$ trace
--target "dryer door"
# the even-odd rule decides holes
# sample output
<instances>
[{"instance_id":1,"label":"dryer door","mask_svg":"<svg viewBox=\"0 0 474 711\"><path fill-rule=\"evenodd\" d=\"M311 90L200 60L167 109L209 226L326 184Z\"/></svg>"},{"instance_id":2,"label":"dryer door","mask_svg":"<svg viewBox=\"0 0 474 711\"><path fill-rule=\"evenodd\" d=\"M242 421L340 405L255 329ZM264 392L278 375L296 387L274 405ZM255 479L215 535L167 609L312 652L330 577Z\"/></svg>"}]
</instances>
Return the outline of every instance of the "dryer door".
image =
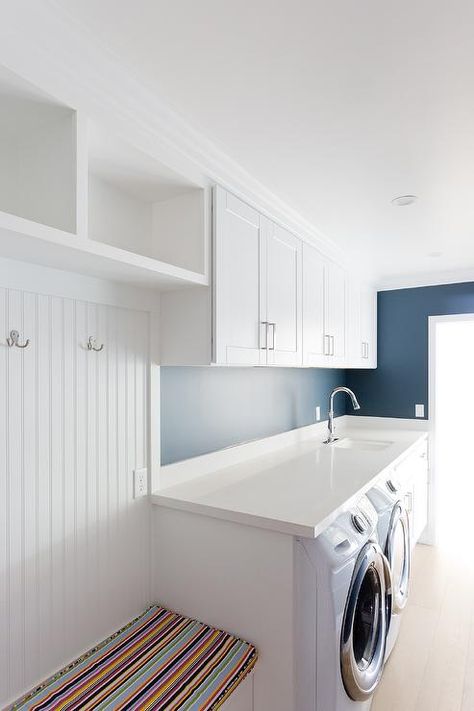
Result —
<instances>
[{"instance_id":1,"label":"dryer door","mask_svg":"<svg viewBox=\"0 0 474 711\"><path fill-rule=\"evenodd\" d=\"M389 563L392 577L392 612L396 614L401 612L407 603L409 588L411 553L409 519L408 512L400 500L395 505L392 511L387 537L385 553Z\"/></svg>"},{"instance_id":2,"label":"dryer door","mask_svg":"<svg viewBox=\"0 0 474 711\"><path fill-rule=\"evenodd\" d=\"M342 627L340 653L341 661L341 673L345 689L350 698L356 701L361 701L369 698L377 686L382 674L385 655L387 624L387 595L390 585L390 572L388 563L379 545L374 542L369 542L363 548L356 563L346 603Z\"/></svg>"}]
</instances>

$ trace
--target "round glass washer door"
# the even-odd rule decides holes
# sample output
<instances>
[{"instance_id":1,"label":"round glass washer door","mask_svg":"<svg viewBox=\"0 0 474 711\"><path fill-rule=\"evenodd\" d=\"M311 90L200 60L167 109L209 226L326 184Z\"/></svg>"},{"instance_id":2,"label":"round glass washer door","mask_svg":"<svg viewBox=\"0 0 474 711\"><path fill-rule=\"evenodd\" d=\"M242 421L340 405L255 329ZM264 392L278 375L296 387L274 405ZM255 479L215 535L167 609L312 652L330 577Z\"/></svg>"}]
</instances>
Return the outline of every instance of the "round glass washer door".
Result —
<instances>
[{"instance_id":1,"label":"round glass washer door","mask_svg":"<svg viewBox=\"0 0 474 711\"><path fill-rule=\"evenodd\" d=\"M408 598L410 573L411 553L409 519L408 512L401 502L397 502L392 511L388 532L385 553L389 563L391 571L392 583L392 612L396 614L400 613L406 605Z\"/></svg>"},{"instance_id":2,"label":"round glass washer door","mask_svg":"<svg viewBox=\"0 0 474 711\"><path fill-rule=\"evenodd\" d=\"M390 593L391 582L389 564L379 545L374 542L369 542L363 548L357 559L346 603L341 633L340 656L342 680L348 696L355 701L363 701L371 696L379 683L383 670L388 626L387 609L387 597Z\"/></svg>"}]
</instances>

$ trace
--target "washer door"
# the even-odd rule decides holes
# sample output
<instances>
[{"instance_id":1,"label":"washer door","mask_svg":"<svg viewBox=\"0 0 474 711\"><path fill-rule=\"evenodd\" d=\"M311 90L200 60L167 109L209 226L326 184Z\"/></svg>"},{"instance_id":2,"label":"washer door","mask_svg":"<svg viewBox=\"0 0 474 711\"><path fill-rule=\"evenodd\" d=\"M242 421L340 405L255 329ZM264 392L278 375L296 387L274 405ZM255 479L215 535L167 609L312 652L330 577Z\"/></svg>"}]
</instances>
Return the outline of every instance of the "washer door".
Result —
<instances>
[{"instance_id":1,"label":"washer door","mask_svg":"<svg viewBox=\"0 0 474 711\"><path fill-rule=\"evenodd\" d=\"M387 627L387 596L390 585L390 572L388 562L379 545L374 542L369 542L363 548L356 562L344 613L341 637L341 673L345 689L350 698L356 701L361 701L369 698L377 686L382 674L385 655Z\"/></svg>"},{"instance_id":2,"label":"washer door","mask_svg":"<svg viewBox=\"0 0 474 711\"><path fill-rule=\"evenodd\" d=\"M391 572L392 582L392 612L396 614L401 612L407 603L409 587L411 555L410 536L409 518L408 513L400 500L395 505L392 511L388 532L385 553L388 560Z\"/></svg>"}]
</instances>

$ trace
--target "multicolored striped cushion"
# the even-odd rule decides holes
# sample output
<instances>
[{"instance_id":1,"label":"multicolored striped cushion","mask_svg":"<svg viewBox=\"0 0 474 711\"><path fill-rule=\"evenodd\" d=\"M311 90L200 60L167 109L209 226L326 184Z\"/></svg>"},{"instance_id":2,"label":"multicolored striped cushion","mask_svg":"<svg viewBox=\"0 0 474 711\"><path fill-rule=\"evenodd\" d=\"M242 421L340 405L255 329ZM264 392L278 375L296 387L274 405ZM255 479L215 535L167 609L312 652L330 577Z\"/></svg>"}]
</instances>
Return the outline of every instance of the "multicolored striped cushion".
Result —
<instances>
[{"instance_id":1,"label":"multicolored striped cushion","mask_svg":"<svg viewBox=\"0 0 474 711\"><path fill-rule=\"evenodd\" d=\"M219 708L253 667L257 658L256 649L251 645L231 635L158 606L153 606L133 621L64 669L12 706L11 709L38 710L52 709L77 710L100 709L210 711Z\"/></svg>"}]
</instances>

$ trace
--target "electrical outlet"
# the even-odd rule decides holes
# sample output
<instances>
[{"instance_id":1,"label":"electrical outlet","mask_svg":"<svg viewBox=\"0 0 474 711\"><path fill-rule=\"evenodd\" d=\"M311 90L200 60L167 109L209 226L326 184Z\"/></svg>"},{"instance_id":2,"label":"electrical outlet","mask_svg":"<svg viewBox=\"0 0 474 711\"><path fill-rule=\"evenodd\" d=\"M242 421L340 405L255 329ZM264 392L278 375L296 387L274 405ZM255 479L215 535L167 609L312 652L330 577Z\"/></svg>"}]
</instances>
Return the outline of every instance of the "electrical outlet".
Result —
<instances>
[{"instance_id":1,"label":"electrical outlet","mask_svg":"<svg viewBox=\"0 0 474 711\"><path fill-rule=\"evenodd\" d=\"M321 419L321 410L319 405L315 407L315 418L318 423Z\"/></svg>"},{"instance_id":2,"label":"electrical outlet","mask_svg":"<svg viewBox=\"0 0 474 711\"><path fill-rule=\"evenodd\" d=\"M134 470L133 474L134 480L134 498L138 498L147 495L147 468L140 469Z\"/></svg>"},{"instance_id":3,"label":"electrical outlet","mask_svg":"<svg viewBox=\"0 0 474 711\"><path fill-rule=\"evenodd\" d=\"M424 418L424 404L415 404L415 417L420 418Z\"/></svg>"}]
</instances>

